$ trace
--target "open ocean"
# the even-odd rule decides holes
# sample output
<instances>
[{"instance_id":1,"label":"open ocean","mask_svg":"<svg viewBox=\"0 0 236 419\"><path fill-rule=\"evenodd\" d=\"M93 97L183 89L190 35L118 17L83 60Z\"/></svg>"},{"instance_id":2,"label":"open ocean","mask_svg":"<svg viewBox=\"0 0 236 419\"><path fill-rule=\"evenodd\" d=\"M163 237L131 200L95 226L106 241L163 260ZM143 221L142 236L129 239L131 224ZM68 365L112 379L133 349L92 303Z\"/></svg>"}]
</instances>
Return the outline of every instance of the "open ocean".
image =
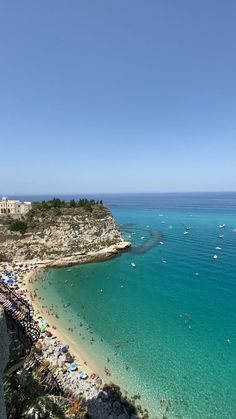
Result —
<instances>
[{"instance_id":1,"label":"open ocean","mask_svg":"<svg viewBox=\"0 0 236 419\"><path fill-rule=\"evenodd\" d=\"M108 367L112 373L111 380L119 384L131 394L139 392L141 396L140 403L149 410L150 418L162 418L215 419L236 418L236 229L236 193L187 194L135 194L98 196L108 205L120 226L125 238L132 241L132 250L106 262L48 270L43 281L37 282L39 293L45 300L44 304L54 304L64 326L74 328L73 338L99 365ZM95 341L90 345L91 334L87 330L88 324L92 328ZM70 303L66 310L62 305ZM224 223L226 228L218 228ZM132 261L137 267L131 266ZM186 227L188 234L184 234Z\"/></svg>"}]
</instances>

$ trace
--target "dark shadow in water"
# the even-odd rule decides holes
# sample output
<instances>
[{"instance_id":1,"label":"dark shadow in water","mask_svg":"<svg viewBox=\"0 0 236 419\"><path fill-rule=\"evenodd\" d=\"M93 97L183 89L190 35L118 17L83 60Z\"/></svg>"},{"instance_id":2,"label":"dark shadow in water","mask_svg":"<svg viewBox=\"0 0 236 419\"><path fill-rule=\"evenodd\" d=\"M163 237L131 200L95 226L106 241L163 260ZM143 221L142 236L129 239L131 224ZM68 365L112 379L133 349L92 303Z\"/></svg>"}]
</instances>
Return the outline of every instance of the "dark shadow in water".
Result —
<instances>
[{"instance_id":1,"label":"dark shadow in water","mask_svg":"<svg viewBox=\"0 0 236 419\"><path fill-rule=\"evenodd\" d=\"M142 227L138 225L129 223L131 224L123 224L122 227L122 231L125 233L131 234L131 236L133 232L140 234L145 233L146 236L148 232L148 237L143 240L142 244L135 246L132 245L131 252L135 254L142 254L147 252L153 248L164 243L165 242L165 238L163 234L162 233L158 231L152 230L148 227Z\"/></svg>"}]
</instances>

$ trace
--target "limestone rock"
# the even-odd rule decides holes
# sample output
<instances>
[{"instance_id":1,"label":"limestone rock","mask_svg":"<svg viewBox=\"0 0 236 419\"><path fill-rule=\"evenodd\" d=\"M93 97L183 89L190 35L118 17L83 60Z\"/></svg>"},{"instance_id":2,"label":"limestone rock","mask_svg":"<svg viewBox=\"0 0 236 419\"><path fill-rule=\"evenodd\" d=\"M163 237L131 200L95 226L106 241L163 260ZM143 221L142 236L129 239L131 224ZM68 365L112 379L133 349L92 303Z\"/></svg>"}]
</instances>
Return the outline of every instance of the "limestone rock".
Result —
<instances>
[{"instance_id":1,"label":"limestone rock","mask_svg":"<svg viewBox=\"0 0 236 419\"><path fill-rule=\"evenodd\" d=\"M39 209L30 219L25 216L25 220L28 226L27 231L23 236L19 233L14 233L9 231L7 223L3 223L0 227L0 259L13 259L19 262L24 261L46 262L50 265L59 266L65 264L82 263L94 260L103 260L115 256L121 251L130 247L130 243L124 241L117 225L110 211L104 205L99 206L95 206L91 212L86 211L82 208L63 208L58 215L51 209L43 213L43 217Z\"/></svg>"}]
</instances>

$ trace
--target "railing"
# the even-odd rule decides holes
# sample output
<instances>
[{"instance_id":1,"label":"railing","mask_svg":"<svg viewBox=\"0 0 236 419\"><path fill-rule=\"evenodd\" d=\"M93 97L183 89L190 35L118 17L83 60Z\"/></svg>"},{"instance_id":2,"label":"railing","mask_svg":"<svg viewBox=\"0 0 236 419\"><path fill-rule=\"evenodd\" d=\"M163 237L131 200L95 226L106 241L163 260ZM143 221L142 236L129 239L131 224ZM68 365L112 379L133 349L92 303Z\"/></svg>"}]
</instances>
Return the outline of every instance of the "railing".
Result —
<instances>
[{"instance_id":1,"label":"railing","mask_svg":"<svg viewBox=\"0 0 236 419\"><path fill-rule=\"evenodd\" d=\"M9 316L22 328L27 336L30 340L32 344L36 342L39 338L40 334L39 327L37 322L33 320L32 315L32 309L30 305L21 297L8 286L0 281L0 303Z\"/></svg>"}]
</instances>

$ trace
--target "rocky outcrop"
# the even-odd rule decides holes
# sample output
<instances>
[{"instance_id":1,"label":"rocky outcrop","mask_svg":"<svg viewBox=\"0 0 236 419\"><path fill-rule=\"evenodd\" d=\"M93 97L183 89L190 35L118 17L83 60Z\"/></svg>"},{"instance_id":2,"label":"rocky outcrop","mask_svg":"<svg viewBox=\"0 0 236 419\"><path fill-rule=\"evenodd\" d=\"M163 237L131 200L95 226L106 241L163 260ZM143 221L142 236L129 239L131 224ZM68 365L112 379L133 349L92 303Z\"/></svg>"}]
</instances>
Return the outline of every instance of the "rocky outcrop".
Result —
<instances>
[{"instance_id":1,"label":"rocky outcrop","mask_svg":"<svg viewBox=\"0 0 236 419\"><path fill-rule=\"evenodd\" d=\"M9 231L7 223L0 225L0 256L4 259L13 259L19 262L27 260L42 261L46 261L52 265L68 264L86 262L94 260L103 260L116 255L122 250L126 249L130 246L130 242L124 242L116 223L110 211L103 205L95 205L92 211L87 211L83 208L64 208L59 211L52 209L45 211L35 211L25 218L28 227L25 234L18 233Z\"/></svg>"}]
</instances>

